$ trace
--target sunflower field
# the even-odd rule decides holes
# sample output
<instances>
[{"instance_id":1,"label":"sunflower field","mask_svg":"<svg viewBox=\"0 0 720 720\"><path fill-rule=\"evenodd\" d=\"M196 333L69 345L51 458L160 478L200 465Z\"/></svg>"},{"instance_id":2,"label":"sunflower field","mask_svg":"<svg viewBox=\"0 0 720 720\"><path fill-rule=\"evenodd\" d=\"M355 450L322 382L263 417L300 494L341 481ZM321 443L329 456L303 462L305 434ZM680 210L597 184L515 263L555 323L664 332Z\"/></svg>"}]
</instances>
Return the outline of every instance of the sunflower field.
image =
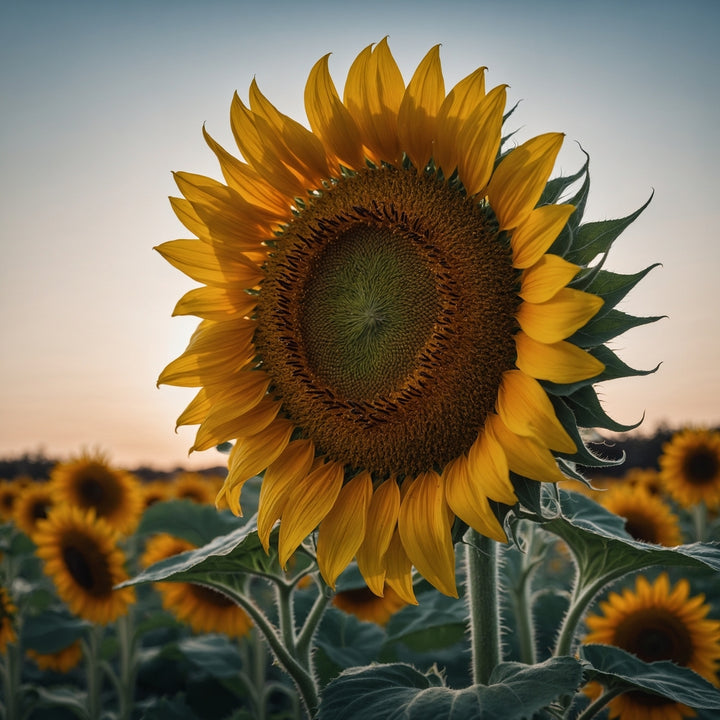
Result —
<instances>
[{"instance_id":1,"label":"sunflower field","mask_svg":"<svg viewBox=\"0 0 720 720\"><path fill-rule=\"evenodd\" d=\"M158 383L197 391L176 426L198 426L191 450L227 453L227 469L150 478L116 467L99 451L55 463L44 478L11 477L0 485L2 574L0 578L0 636L3 720L82 719L435 720L620 718L646 720L718 717L720 648L720 431L710 428L681 428L645 463L624 464L607 440L637 428L615 422L602 408L597 385L654 373L630 367L610 348L622 333L660 318L631 316L616 307L657 264L623 275L606 268L613 244L651 201L618 220L585 220L590 187L589 160L571 175L553 175L564 134L550 131L518 144L513 140L516 107L506 107L506 84L487 89L481 67L446 91L438 45L427 52L406 84L385 38L356 55L340 95L323 56L309 71L304 96L308 127L280 112L252 81L247 104L236 94L231 104L232 153L202 130L223 180L177 171L178 196L170 202L187 235L156 246L160 255L194 282L172 313L199 319L185 351L159 373Z\"/></svg>"}]
</instances>

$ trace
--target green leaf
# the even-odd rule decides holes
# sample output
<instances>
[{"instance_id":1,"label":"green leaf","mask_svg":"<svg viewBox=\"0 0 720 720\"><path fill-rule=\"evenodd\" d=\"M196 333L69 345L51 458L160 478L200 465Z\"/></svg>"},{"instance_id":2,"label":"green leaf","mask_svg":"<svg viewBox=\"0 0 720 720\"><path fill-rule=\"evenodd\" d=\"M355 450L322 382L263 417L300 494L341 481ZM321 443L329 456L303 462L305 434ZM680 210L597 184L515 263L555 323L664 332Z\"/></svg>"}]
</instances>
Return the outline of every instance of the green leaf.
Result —
<instances>
[{"instance_id":1,"label":"green leaf","mask_svg":"<svg viewBox=\"0 0 720 720\"><path fill-rule=\"evenodd\" d=\"M660 661L647 663L622 649L613 646L594 644L589 644L580 647L580 655L589 664L584 668L586 680L599 682L609 688L624 687L628 689L641 690L657 694L695 709L720 709L720 691L709 682L689 668L679 666L669 661Z\"/></svg>"},{"instance_id":2,"label":"green leaf","mask_svg":"<svg viewBox=\"0 0 720 720\"><path fill-rule=\"evenodd\" d=\"M243 669L242 660L238 650L237 642L233 642L226 635L210 634L206 634L182 639L178 645L179 649L188 661L198 669L216 678L234 678Z\"/></svg>"},{"instance_id":3,"label":"green leaf","mask_svg":"<svg viewBox=\"0 0 720 720\"><path fill-rule=\"evenodd\" d=\"M502 664L496 668L488 686L478 685L459 690L444 687L436 673L423 674L408 665L398 663L360 668L346 671L328 685L321 698L317 720L400 720L495 720L499 718L506 720L528 717L549 704L560 695L575 691L580 684L582 671L579 661L571 657L557 657L533 666L511 663Z\"/></svg>"},{"instance_id":4,"label":"green leaf","mask_svg":"<svg viewBox=\"0 0 720 720\"><path fill-rule=\"evenodd\" d=\"M634 316L615 309L610 309L607 313L596 315L580 330L573 334L569 341L582 348L592 348L602 344L636 327L652 323L662 319L667 316Z\"/></svg>"},{"instance_id":5,"label":"green leaf","mask_svg":"<svg viewBox=\"0 0 720 720\"><path fill-rule=\"evenodd\" d=\"M75 688L60 688L56 687L46 688L36 684L32 689L33 693L37 693L36 701L38 706L45 707L63 708L70 711L83 720L89 720L89 714L87 710L87 706L86 693Z\"/></svg>"},{"instance_id":6,"label":"green leaf","mask_svg":"<svg viewBox=\"0 0 720 720\"><path fill-rule=\"evenodd\" d=\"M64 611L49 609L37 615L29 615L24 618L22 632L23 644L28 648L42 654L50 654L58 652L68 647L85 633L86 629L90 627L89 623Z\"/></svg>"},{"instance_id":7,"label":"green leaf","mask_svg":"<svg viewBox=\"0 0 720 720\"><path fill-rule=\"evenodd\" d=\"M607 252L617 238L644 210L649 204L652 199L652 193L648 200L638 210L624 218L587 223L579 227L574 239L573 245L566 257L567 261L581 265L587 265L597 256Z\"/></svg>"}]
</instances>

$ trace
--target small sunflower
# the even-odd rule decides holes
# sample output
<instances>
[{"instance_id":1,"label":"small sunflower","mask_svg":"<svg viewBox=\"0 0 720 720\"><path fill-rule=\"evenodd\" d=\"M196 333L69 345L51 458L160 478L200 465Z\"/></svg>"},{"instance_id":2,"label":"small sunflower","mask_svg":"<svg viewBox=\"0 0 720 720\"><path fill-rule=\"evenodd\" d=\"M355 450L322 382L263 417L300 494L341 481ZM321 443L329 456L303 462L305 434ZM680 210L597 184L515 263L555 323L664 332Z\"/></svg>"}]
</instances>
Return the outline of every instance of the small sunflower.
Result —
<instances>
[{"instance_id":1,"label":"small sunflower","mask_svg":"<svg viewBox=\"0 0 720 720\"><path fill-rule=\"evenodd\" d=\"M143 501L140 483L133 475L123 470L112 467L105 455L97 454L84 454L67 462L60 463L51 471L51 481L54 487L58 504L65 504L75 506L83 510L93 509L98 518L102 518L112 527L124 534L129 534L136 528L143 510Z\"/></svg>"},{"instance_id":2,"label":"small sunflower","mask_svg":"<svg viewBox=\"0 0 720 720\"><path fill-rule=\"evenodd\" d=\"M386 585L382 598L375 594L368 587L354 588L337 592L333 598L332 604L347 613L354 615L361 620L384 626L395 613L408 604L390 587Z\"/></svg>"},{"instance_id":3,"label":"small sunflower","mask_svg":"<svg viewBox=\"0 0 720 720\"><path fill-rule=\"evenodd\" d=\"M310 130L282 113L251 83L248 108L235 94L230 122L243 162L204 135L228 184L188 172L174 175L183 197L170 199L177 216L197 238L169 241L156 248L168 261L201 285L178 301L174 313L202 319L185 352L163 370L158 383L201 388L176 423L199 426L192 450L205 450L233 440L227 477L215 503L239 514L241 489L249 478L263 473L258 515L258 534L267 550L272 526L280 519L279 556L282 566L318 525L317 554L321 574L332 587L354 556L370 589L380 596L386 583L413 603L412 566L442 592L457 596L452 526L455 519L500 542L507 538L490 501L510 506L518 502L509 472L546 483L564 479L555 457L576 458L580 442L572 411L559 414L548 388L574 385L587 391L604 370L599 335L583 332L605 300L593 292L587 248L567 259L562 254L573 234L565 225L581 216L583 201L555 204L560 194L547 182L564 138L561 133L541 134L508 151L501 150L506 85L486 91L484 69L480 67L446 93L437 45L426 54L407 86L385 40L362 51L351 65L342 100L329 73L327 55L312 68L304 92Z\"/></svg>"},{"instance_id":4,"label":"small sunflower","mask_svg":"<svg viewBox=\"0 0 720 720\"><path fill-rule=\"evenodd\" d=\"M190 472L185 472L177 475L172 482L172 496L179 499L187 499L200 504L209 504L213 503L219 489L218 483L213 478L207 478L200 473Z\"/></svg>"},{"instance_id":5,"label":"small sunflower","mask_svg":"<svg viewBox=\"0 0 720 720\"><path fill-rule=\"evenodd\" d=\"M159 582L154 584L161 594L163 607L189 626L195 633L223 633L232 637L242 637L250 631L252 624L245 611L225 595L211 588L193 583L177 582ZM169 534L162 533L155 536L149 540L140 563L145 567L180 553L195 549L195 545Z\"/></svg>"},{"instance_id":6,"label":"small sunflower","mask_svg":"<svg viewBox=\"0 0 720 720\"><path fill-rule=\"evenodd\" d=\"M152 480L142 484L141 488L144 508L146 509L157 502L168 500L173 497L173 487L171 482L163 480Z\"/></svg>"},{"instance_id":7,"label":"small sunflower","mask_svg":"<svg viewBox=\"0 0 720 720\"><path fill-rule=\"evenodd\" d=\"M633 486L641 486L651 494L659 496L663 495L664 489L660 474L658 471L652 468L630 468L625 474L623 478L623 482Z\"/></svg>"},{"instance_id":8,"label":"small sunflower","mask_svg":"<svg viewBox=\"0 0 720 720\"><path fill-rule=\"evenodd\" d=\"M662 573L652 585L643 575L637 578L635 592L627 587L621 594L611 593L606 601L600 603L601 615L589 615L586 621L590 631L583 642L607 644L622 648L646 662L668 660L690 669L717 685L716 672L720 654L720 621L706 619L711 606L704 603L704 595L690 596L690 584L683 578L671 589L667 573ZM611 718L618 717L628 720L680 720L695 714L690 708L657 695L640 691L631 691L612 700L609 705ZM598 686L594 682L586 691L593 696L598 693Z\"/></svg>"},{"instance_id":9,"label":"small sunflower","mask_svg":"<svg viewBox=\"0 0 720 720\"><path fill-rule=\"evenodd\" d=\"M34 483L22 492L16 500L14 508L14 519L18 528L27 535L32 538L37 529L37 522L46 518L54 502L54 493L50 483Z\"/></svg>"},{"instance_id":10,"label":"small sunflower","mask_svg":"<svg viewBox=\"0 0 720 720\"><path fill-rule=\"evenodd\" d=\"M15 615L17 611L15 606L12 601L9 594L5 588L0 586L0 653L4 653L6 649L7 644L15 642L17 639L14 623Z\"/></svg>"},{"instance_id":11,"label":"small sunflower","mask_svg":"<svg viewBox=\"0 0 720 720\"><path fill-rule=\"evenodd\" d=\"M37 546L36 553L44 562L44 572L53 579L60 597L76 615L95 623L107 624L126 614L136 598L132 586L115 590L114 586L128 579L125 569L125 555L117 545L118 534L104 519L96 517L94 510L86 510L70 505L59 505L53 509L46 520L39 521L34 539Z\"/></svg>"},{"instance_id":12,"label":"small sunflower","mask_svg":"<svg viewBox=\"0 0 720 720\"><path fill-rule=\"evenodd\" d=\"M81 640L76 640L65 648L53 653L40 653L32 649L26 651L27 656L35 662L39 669L44 670L51 670L60 673L67 673L78 665L83 655Z\"/></svg>"},{"instance_id":13,"label":"small sunflower","mask_svg":"<svg viewBox=\"0 0 720 720\"><path fill-rule=\"evenodd\" d=\"M682 543L682 535L678 518L669 506L659 496L651 494L643 485L635 485L615 484L605 492L596 494L596 499L603 507L626 520L626 531L635 539L643 542L667 546L675 546Z\"/></svg>"},{"instance_id":14,"label":"small sunflower","mask_svg":"<svg viewBox=\"0 0 720 720\"><path fill-rule=\"evenodd\" d=\"M0 480L0 521L9 521L13 519L14 515L14 508L20 493L20 488L19 484L12 480Z\"/></svg>"},{"instance_id":15,"label":"small sunflower","mask_svg":"<svg viewBox=\"0 0 720 720\"><path fill-rule=\"evenodd\" d=\"M667 492L683 507L690 507L702 503L711 508L720 507L720 431L704 429L686 429L677 433L664 446L659 460L661 479Z\"/></svg>"}]
</instances>

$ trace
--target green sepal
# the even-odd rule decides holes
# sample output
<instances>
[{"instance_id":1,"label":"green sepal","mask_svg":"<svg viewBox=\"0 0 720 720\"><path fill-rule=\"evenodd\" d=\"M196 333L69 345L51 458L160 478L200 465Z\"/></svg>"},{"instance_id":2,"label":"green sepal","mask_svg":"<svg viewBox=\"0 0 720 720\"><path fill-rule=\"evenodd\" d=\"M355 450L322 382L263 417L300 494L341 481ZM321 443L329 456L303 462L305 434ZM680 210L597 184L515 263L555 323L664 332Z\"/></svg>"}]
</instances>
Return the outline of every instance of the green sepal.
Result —
<instances>
[{"instance_id":1,"label":"green sepal","mask_svg":"<svg viewBox=\"0 0 720 720\"><path fill-rule=\"evenodd\" d=\"M644 421L644 416L636 423L627 425L615 421L606 414L601 405L594 389L590 384L564 398L564 401L572 411L579 427L588 428L600 428L616 432L626 432L636 428Z\"/></svg>"},{"instance_id":2,"label":"green sepal","mask_svg":"<svg viewBox=\"0 0 720 720\"><path fill-rule=\"evenodd\" d=\"M585 199L589 190L589 175L588 171L589 157L585 152L586 160L582 167L575 174L568 176L562 176L549 180L544 189L538 202L538 206L549 204L566 203L574 205L576 209L572 217L577 214L582 215L584 209ZM575 196L569 200L561 200L563 193L571 186L584 177L583 186ZM587 189L582 189L587 185Z\"/></svg>"},{"instance_id":3,"label":"green sepal","mask_svg":"<svg viewBox=\"0 0 720 720\"><path fill-rule=\"evenodd\" d=\"M581 329L567 340L584 349L596 347L624 333L633 328L652 323L662 319L667 316L649 316L643 317L630 315L616 309L610 309L609 311L595 316Z\"/></svg>"},{"instance_id":4,"label":"green sepal","mask_svg":"<svg viewBox=\"0 0 720 720\"><path fill-rule=\"evenodd\" d=\"M596 257L607 252L617 238L646 208L652 199L653 193L649 198L638 210L624 218L586 223L579 227L574 239L573 246L564 258L568 261L582 266L588 265Z\"/></svg>"},{"instance_id":5,"label":"green sepal","mask_svg":"<svg viewBox=\"0 0 720 720\"><path fill-rule=\"evenodd\" d=\"M565 656L553 658L533 666L516 663L502 663L494 669L488 685L477 685L457 690L446 687L436 671L423 674L408 664L396 663L351 669L343 673L328 685L322 695L316 720L389 720L401 717L405 720L495 720L499 718L511 720L532 716L561 695L574 692L580 684L582 676L582 665L577 659Z\"/></svg>"},{"instance_id":6,"label":"green sepal","mask_svg":"<svg viewBox=\"0 0 720 720\"><path fill-rule=\"evenodd\" d=\"M720 691L704 678L689 668L679 666L670 661L659 661L647 663L620 648L608 645L586 644L579 649L580 656L585 662L583 675L586 681L597 681L608 689L622 689L643 691L661 696L695 709L720 709Z\"/></svg>"},{"instance_id":7,"label":"green sepal","mask_svg":"<svg viewBox=\"0 0 720 720\"><path fill-rule=\"evenodd\" d=\"M621 274L603 270L599 270L591 275L582 273L570 283L571 287L591 293L602 298L605 302L597 314L602 314L614 307L650 272L657 267L661 266L661 263L655 263L634 274ZM588 269L587 273L593 272L596 266ZM602 261L604 263L605 254Z\"/></svg>"}]
</instances>

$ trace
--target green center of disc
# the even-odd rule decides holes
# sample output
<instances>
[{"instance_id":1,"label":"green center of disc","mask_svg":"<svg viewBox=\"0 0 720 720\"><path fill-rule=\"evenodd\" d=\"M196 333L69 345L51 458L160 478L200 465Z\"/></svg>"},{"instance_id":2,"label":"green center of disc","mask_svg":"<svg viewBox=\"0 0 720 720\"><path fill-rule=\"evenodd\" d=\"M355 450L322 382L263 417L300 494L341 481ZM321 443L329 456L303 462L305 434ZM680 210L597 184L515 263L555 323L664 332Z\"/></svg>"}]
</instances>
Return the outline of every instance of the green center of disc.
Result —
<instances>
[{"instance_id":1,"label":"green center of disc","mask_svg":"<svg viewBox=\"0 0 720 720\"><path fill-rule=\"evenodd\" d=\"M348 230L327 246L317 259L306 287L306 298L301 328L309 364L317 375L349 400L365 400L396 388L415 364L417 354L430 337L438 309L433 275L407 239L387 229L359 225Z\"/></svg>"}]
</instances>

